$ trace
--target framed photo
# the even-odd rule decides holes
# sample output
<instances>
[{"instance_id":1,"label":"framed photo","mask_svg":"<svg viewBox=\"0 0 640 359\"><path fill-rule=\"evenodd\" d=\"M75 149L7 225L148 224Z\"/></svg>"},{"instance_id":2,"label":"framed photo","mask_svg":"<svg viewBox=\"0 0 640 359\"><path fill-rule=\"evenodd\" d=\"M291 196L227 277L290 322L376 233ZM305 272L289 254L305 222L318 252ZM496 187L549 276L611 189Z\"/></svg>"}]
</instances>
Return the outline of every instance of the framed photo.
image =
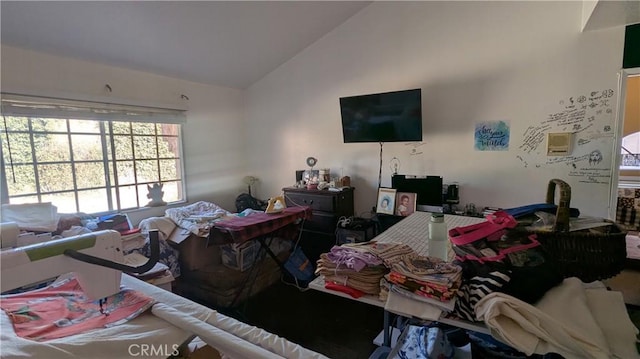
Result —
<instances>
[{"instance_id":1,"label":"framed photo","mask_svg":"<svg viewBox=\"0 0 640 359\"><path fill-rule=\"evenodd\" d=\"M305 170L303 173L303 183L305 184L314 183L318 183L319 181L319 170Z\"/></svg>"},{"instance_id":2,"label":"framed photo","mask_svg":"<svg viewBox=\"0 0 640 359\"><path fill-rule=\"evenodd\" d=\"M407 216L415 212L416 208L416 201L417 195L416 193L402 192L396 192L396 199L395 214L399 216Z\"/></svg>"},{"instance_id":3,"label":"framed photo","mask_svg":"<svg viewBox=\"0 0 640 359\"><path fill-rule=\"evenodd\" d=\"M376 209L376 213L393 215L394 213L396 193L396 189L386 188L378 188L378 196Z\"/></svg>"}]
</instances>

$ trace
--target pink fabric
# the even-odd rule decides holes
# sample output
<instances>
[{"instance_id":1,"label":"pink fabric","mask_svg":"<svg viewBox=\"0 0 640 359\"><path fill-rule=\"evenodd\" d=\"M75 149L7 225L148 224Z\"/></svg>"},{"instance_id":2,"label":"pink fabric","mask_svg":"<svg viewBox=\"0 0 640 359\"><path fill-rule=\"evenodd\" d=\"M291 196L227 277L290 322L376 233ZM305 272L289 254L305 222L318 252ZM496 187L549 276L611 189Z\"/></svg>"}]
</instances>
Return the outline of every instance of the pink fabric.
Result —
<instances>
[{"instance_id":1,"label":"pink fabric","mask_svg":"<svg viewBox=\"0 0 640 359\"><path fill-rule=\"evenodd\" d=\"M103 306L106 315L100 312L98 301L88 301L75 277L41 289L19 294L0 297L0 308L5 311L11 320L16 334L21 337L37 341L42 341L74 335L94 329L121 324L138 316L154 304L154 300L134 290L124 289L118 293L106 298L106 302Z\"/></svg>"},{"instance_id":2,"label":"pink fabric","mask_svg":"<svg viewBox=\"0 0 640 359\"><path fill-rule=\"evenodd\" d=\"M273 214L261 213L257 213L244 217L234 217L214 223L214 227L221 232L231 235L233 242L240 243L272 232L293 223L300 218L306 219L311 217L312 211L307 205L300 207L287 207L282 212ZM212 235L216 235L215 231L211 231Z\"/></svg>"},{"instance_id":3,"label":"pink fabric","mask_svg":"<svg viewBox=\"0 0 640 359\"><path fill-rule=\"evenodd\" d=\"M486 217L487 221L463 227L456 227L449 230L449 238L452 243L456 245L466 245L485 238L489 240L498 240L506 228L513 228L517 226L517 222L514 217L503 211L499 211L487 216Z\"/></svg>"},{"instance_id":4,"label":"pink fabric","mask_svg":"<svg viewBox=\"0 0 640 359\"><path fill-rule=\"evenodd\" d=\"M374 254L360 251L348 248L349 247L333 246L326 257L338 267L346 267L354 270L358 272L368 265L382 265L383 261Z\"/></svg>"},{"instance_id":5,"label":"pink fabric","mask_svg":"<svg viewBox=\"0 0 640 359\"><path fill-rule=\"evenodd\" d=\"M325 288L331 290L342 292L347 294L356 299L362 297L365 293L359 290L344 285L338 284L334 282L328 282L326 283L325 284Z\"/></svg>"}]
</instances>

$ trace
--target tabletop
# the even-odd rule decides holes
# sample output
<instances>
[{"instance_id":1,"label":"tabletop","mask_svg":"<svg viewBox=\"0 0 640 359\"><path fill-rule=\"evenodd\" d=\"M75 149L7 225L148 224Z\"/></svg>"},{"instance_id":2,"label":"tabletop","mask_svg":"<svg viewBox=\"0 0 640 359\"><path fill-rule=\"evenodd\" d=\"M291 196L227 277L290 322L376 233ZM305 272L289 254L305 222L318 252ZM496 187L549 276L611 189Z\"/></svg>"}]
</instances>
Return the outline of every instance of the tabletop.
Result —
<instances>
[{"instance_id":1,"label":"tabletop","mask_svg":"<svg viewBox=\"0 0 640 359\"><path fill-rule=\"evenodd\" d=\"M432 213L426 212L415 212L372 239L372 241L383 243L395 242L407 244L420 255L428 255L428 223ZM386 303L373 295L365 295L358 298L354 298L347 294L325 288L324 276L319 276L309 283L309 288L356 301L379 307L384 308ZM488 328L482 323L474 323L450 316L444 311L438 321L458 327L489 334ZM485 221L485 218L459 216L445 214L445 221L448 229L452 228L469 225ZM398 315L411 317L411 315L394 311L393 313Z\"/></svg>"}]
</instances>

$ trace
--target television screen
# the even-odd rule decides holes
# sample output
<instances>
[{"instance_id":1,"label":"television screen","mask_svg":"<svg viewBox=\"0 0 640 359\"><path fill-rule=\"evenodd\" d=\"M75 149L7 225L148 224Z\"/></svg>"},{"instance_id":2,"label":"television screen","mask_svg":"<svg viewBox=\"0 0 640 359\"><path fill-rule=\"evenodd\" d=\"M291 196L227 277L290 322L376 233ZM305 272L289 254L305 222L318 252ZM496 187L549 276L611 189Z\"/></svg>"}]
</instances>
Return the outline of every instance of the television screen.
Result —
<instances>
[{"instance_id":1,"label":"television screen","mask_svg":"<svg viewBox=\"0 0 640 359\"><path fill-rule=\"evenodd\" d=\"M368 142L399 142L422 141L422 120L421 89L408 90L346 97L340 98L340 104L344 143Z\"/></svg>"}]
</instances>

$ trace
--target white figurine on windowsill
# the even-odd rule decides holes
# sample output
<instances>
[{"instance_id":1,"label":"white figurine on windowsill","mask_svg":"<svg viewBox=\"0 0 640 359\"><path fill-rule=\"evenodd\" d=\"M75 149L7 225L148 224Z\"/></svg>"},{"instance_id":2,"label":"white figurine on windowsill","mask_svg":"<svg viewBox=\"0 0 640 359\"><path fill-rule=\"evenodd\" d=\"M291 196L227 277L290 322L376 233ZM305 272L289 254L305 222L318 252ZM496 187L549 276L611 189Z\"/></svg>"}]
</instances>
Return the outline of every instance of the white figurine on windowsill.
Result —
<instances>
[{"instance_id":1,"label":"white figurine on windowsill","mask_svg":"<svg viewBox=\"0 0 640 359\"><path fill-rule=\"evenodd\" d=\"M164 206L168 204L162 199L164 193L162 190L163 184L156 183L151 186L147 185L148 191L147 198L152 199L145 206L150 207Z\"/></svg>"}]
</instances>

